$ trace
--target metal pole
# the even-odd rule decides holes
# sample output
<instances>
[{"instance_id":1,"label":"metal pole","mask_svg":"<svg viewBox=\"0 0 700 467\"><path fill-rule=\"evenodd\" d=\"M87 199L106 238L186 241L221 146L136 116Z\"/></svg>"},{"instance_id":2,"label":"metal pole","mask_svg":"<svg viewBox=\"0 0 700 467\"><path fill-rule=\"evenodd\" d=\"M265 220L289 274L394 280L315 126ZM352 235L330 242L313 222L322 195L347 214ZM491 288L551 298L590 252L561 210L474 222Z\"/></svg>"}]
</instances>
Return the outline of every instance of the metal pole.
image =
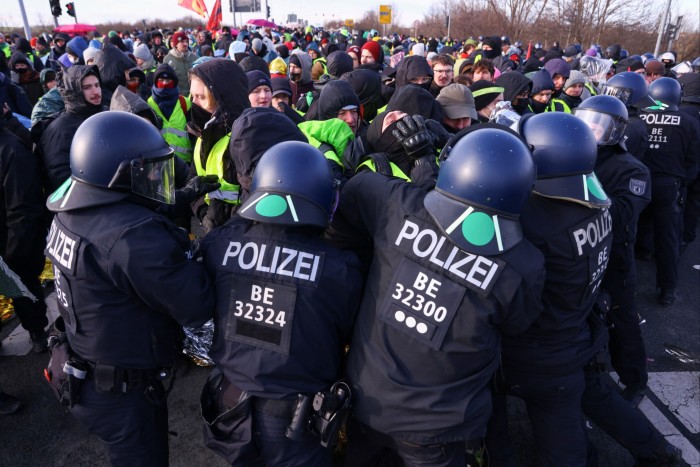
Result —
<instances>
[{"instance_id":1,"label":"metal pole","mask_svg":"<svg viewBox=\"0 0 700 467\"><path fill-rule=\"evenodd\" d=\"M23 0L18 0L19 5L22 16L24 28L25 36L28 41L32 38L31 34L31 30L29 25L28 22L25 9L23 4Z\"/></svg>"},{"instance_id":2,"label":"metal pole","mask_svg":"<svg viewBox=\"0 0 700 467\"><path fill-rule=\"evenodd\" d=\"M447 37L450 37L451 19L451 15L448 14L447 19Z\"/></svg>"},{"instance_id":3,"label":"metal pole","mask_svg":"<svg viewBox=\"0 0 700 467\"><path fill-rule=\"evenodd\" d=\"M666 8L659 25L659 29L658 33L657 40L654 52L654 56L657 57L659 54L661 43L668 17L669 17L671 5L672 0L668 0Z\"/></svg>"}]
</instances>

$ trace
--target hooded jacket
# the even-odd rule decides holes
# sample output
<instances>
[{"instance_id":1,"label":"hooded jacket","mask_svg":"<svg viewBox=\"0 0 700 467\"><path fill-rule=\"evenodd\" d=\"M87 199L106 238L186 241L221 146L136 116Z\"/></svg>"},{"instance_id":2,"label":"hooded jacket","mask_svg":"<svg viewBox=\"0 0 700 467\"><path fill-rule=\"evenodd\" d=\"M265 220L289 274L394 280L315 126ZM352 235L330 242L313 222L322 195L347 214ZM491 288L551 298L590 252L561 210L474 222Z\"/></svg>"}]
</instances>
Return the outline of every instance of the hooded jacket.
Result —
<instances>
[{"instance_id":1,"label":"hooded jacket","mask_svg":"<svg viewBox=\"0 0 700 467\"><path fill-rule=\"evenodd\" d=\"M96 53L94 64L99 70L101 81L103 97L103 102L109 102L112 94L119 85L126 86L126 81L125 72L135 66L135 63L128 58L123 52L113 45L109 44L104 44L103 48Z\"/></svg>"},{"instance_id":2,"label":"hooded jacket","mask_svg":"<svg viewBox=\"0 0 700 467\"><path fill-rule=\"evenodd\" d=\"M441 104L426 90L416 85L408 85L398 89L390 100L386 108L386 112L395 111L401 111L411 115L420 115L425 119L431 119L441 123L444 115Z\"/></svg>"},{"instance_id":3,"label":"hooded jacket","mask_svg":"<svg viewBox=\"0 0 700 467\"><path fill-rule=\"evenodd\" d=\"M382 98L381 93L381 78L379 74L371 70L363 69L357 69L342 76L341 79L349 82L353 88L362 105L363 111L363 121L368 122L372 121L377 115L377 109L387 104Z\"/></svg>"},{"instance_id":4,"label":"hooded jacket","mask_svg":"<svg viewBox=\"0 0 700 467\"><path fill-rule=\"evenodd\" d=\"M16 51L23 53L27 57L31 63L33 69L40 73L44 69L44 65L42 61L33 50L30 43L26 38L20 38L17 40Z\"/></svg>"},{"instance_id":5,"label":"hooded jacket","mask_svg":"<svg viewBox=\"0 0 700 467\"><path fill-rule=\"evenodd\" d=\"M298 94L301 97L305 93L313 90L313 83L311 78L312 58L306 53L299 49L296 49L291 52L291 56L296 56L301 64L302 73L301 80L297 82Z\"/></svg>"},{"instance_id":6,"label":"hooded jacket","mask_svg":"<svg viewBox=\"0 0 700 467\"><path fill-rule=\"evenodd\" d=\"M411 84L410 80L423 76L428 76L431 78L426 85L420 85L427 90L429 90L433 75L433 71L425 58L421 56L409 56L401 60L396 69L395 87L397 91L402 87Z\"/></svg>"},{"instance_id":7,"label":"hooded jacket","mask_svg":"<svg viewBox=\"0 0 700 467\"><path fill-rule=\"evenodd\" d=\"M327 69L328 73L332 78L337 79L341 77L344 74L353 70L353 60L347 52L341 51L335 51L330 54L327 59Z\"/></svg>"},{"instance_id":8,"label":"hooded jacket","mask_svg":"<svg viewBox=\"0 0 700 467\"><path fill-rule=\"evenodd\" d=\"M34 69L32 62L23 52L14 52L11 56L9 66L14 71L15 64L22 63L26 64L28 68L23 73L19 74L19 85L24 90L31 105L34 106L39 100L43 94L43 89L39 80L40 76L38 71ZM42 62L37 59L36 61L40 63Z\"/></svg>"},{"instance_id":9,"label":"hooded jacket","mask_svg":"<svg viewBox=\"0 0 700 467\"><path fill-rule=\"evenodd\" d=\"M89 75L100 76L97 66L75 65L65 71L57 86L66 108L55 120L51 121L41 135L40 140L40 146L42 158L48 179L48 192L53 192L71 175L70 166L70 150L74 134L82 123L89 117L103 110L102 105L94 105L87 102L84 97L82 89L82 80Z\"/></svg>"},{"instance_id":10,"label":"hooded jacket","mask_svg":"<svg viewBox=\"0 0 700 467\"><path fill-rule=\"evenodd\" d=\"M23 88L16 84L12 83L10 76L0 72L0 101L8 104L13 113L17 113L28 118L32 115L32 106Z\"/></svg>"},{"instance_id":11,"label":"hooded jacket","mask_svg":"<svg viewBox=\"0 0 700 467\"><path fill-rule=\"evenodd\" d=\"M521 115L527 111L528 98L520 100L526 104L524 104L522 109L518 108L515 108L514 99L520 94L526 91L531 92L533 85L533 83L531 79L518 72L509 72L501 75L495 81L496 85L504 88L503 96L505 101L510 101L516 111Z\"/></svg>"},{"instance_id":12,"label":"hooded jacket","mask_svg":"<svg viewBox=\"0 0 700 467\"><path fill-rule=\"evenodd\" d=\"M247 90L248 86L247 76L238 64L229 59L215 58L204 63L192 70L192 74L201 80L211 91L218 106L207 122L197 122L196 113L205 112L198 106L192 103L192 111L193 119L188 125L188 130L199 137L192 157L201 159L194 161L193 168L199 164L205 168L212 149L217 143L229 134L234 123L244 110L250 107ZM229 157L222 157L223 166L218 168L224 181L231 184L237 184L235 170ZM201 219L204 214L202 210L204 199L202 198L193 205L194 213ZM225 217L230 217L230 203Z\"/></svg>"},{"instance_id":13,"label":"hooded jacket","mask_svg":"<svg viewBox=\"0 0 700 467\"><path fill-rule=\"evenodd\" d=\"M298 141L308 143L307 139L295 124L283 114L271 108L258 108L247 108L235 122L231 131L231 137L229 147L229 157L233 162L241 189L239 198L242 205L250 195L250 186L255 168L263 154L270 148L278 143L288 141Z\"/></svg>"}]
</instances>

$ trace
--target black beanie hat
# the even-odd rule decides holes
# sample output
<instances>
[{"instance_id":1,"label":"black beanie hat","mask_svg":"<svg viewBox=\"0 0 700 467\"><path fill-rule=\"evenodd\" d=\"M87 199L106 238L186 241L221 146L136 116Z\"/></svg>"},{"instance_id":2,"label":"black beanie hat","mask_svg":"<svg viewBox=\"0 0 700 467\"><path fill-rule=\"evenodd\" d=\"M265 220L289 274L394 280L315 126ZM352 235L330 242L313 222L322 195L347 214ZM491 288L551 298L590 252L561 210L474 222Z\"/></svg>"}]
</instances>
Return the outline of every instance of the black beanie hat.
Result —
<instances>
[{"instance_id":1,"label":"black beanie hat","mask_svg":"<svg viewBox=\"0 0 700 467\"><path fill-rule=\"evenodd\" d=\"M480 110L487 106L500 94L504 92L504 88L497 85L490 81L484 80L479 80L472 84L469 88L471 91L474 98L476 111Z\"/></svg>"},{"instance_id":2,"label":"black beanie hat","mask_svg":"<svg viewBox=\"0 0 700 467\"><path fill-rule=\"evenodd\" d=\"M272 89L271 79L261 71L257 70L253 70L246 73L248 81L248 92L249 94L255 89L260 86L268 86L268 88Z\"/></svg>"}]
</instances>

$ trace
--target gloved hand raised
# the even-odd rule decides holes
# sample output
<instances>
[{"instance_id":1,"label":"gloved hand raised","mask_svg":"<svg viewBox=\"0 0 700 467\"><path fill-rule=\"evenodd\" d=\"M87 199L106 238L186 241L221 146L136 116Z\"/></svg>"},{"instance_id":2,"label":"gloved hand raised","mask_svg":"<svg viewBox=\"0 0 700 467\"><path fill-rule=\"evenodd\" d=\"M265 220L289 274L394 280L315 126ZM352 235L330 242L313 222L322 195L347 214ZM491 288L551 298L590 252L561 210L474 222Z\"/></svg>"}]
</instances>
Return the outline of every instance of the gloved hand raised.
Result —
<instances>
[{"instance_id":1,"label":"gloved hand raised","mask_svg":"<svg viewBox=\"0 0 700 467\"><path fill-rule=\"evenodd\" d=\"M191 203L196 199L206 194L216 190L221 186L218 182L218 175L206 175L204 176L198 176L194 177L188 181L185 187L176 191L176 203Z\"/></svg>"},{"instance_id":2,"label":"gloved hand raised","mask_svg":"<svg viewBox=\"0 0 700 467\"><path fill-rule=\"evenodd\" d=\"M433 137L433 144L435 148L440 149L444 148L444 147L452 136L443 126L442 124L432 119L429 119L424 122L426 127Z\"/></svg>"},{"instance_id":3,"label":"gloved hand raised","mask_svg":"<svg viewBox=\"0 0 700 467\"><path fill-rule=\"evenodd\" d=\"M412 160L416 160L424 156L430 155L434 155L433 137L426 127L423 117L419 115L410 116L406 115L397 124L397 128L391 132L397 140L401 143L406 153Z\"/></svg>"}]
</instances>

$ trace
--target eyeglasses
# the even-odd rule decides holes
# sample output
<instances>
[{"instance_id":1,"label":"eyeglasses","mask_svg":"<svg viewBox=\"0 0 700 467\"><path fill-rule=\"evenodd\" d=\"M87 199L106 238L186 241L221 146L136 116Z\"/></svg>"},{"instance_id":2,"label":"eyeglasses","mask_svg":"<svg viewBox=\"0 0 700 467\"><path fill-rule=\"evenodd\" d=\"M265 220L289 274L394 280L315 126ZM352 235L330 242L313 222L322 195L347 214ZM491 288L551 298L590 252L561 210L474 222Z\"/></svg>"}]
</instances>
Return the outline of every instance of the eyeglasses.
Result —
<instances>
[{"instance_id":1,"label":"eyeglasses","mask_svg":"<svg viewBox=\"0 0 700 467\"><path fill-rule=\"evenodd\" d=\"M449 69L433 69L434 73L441 74L449 74L453 73L454 70L451 68L447 68Z\"/></svg>"}]
</instances>

